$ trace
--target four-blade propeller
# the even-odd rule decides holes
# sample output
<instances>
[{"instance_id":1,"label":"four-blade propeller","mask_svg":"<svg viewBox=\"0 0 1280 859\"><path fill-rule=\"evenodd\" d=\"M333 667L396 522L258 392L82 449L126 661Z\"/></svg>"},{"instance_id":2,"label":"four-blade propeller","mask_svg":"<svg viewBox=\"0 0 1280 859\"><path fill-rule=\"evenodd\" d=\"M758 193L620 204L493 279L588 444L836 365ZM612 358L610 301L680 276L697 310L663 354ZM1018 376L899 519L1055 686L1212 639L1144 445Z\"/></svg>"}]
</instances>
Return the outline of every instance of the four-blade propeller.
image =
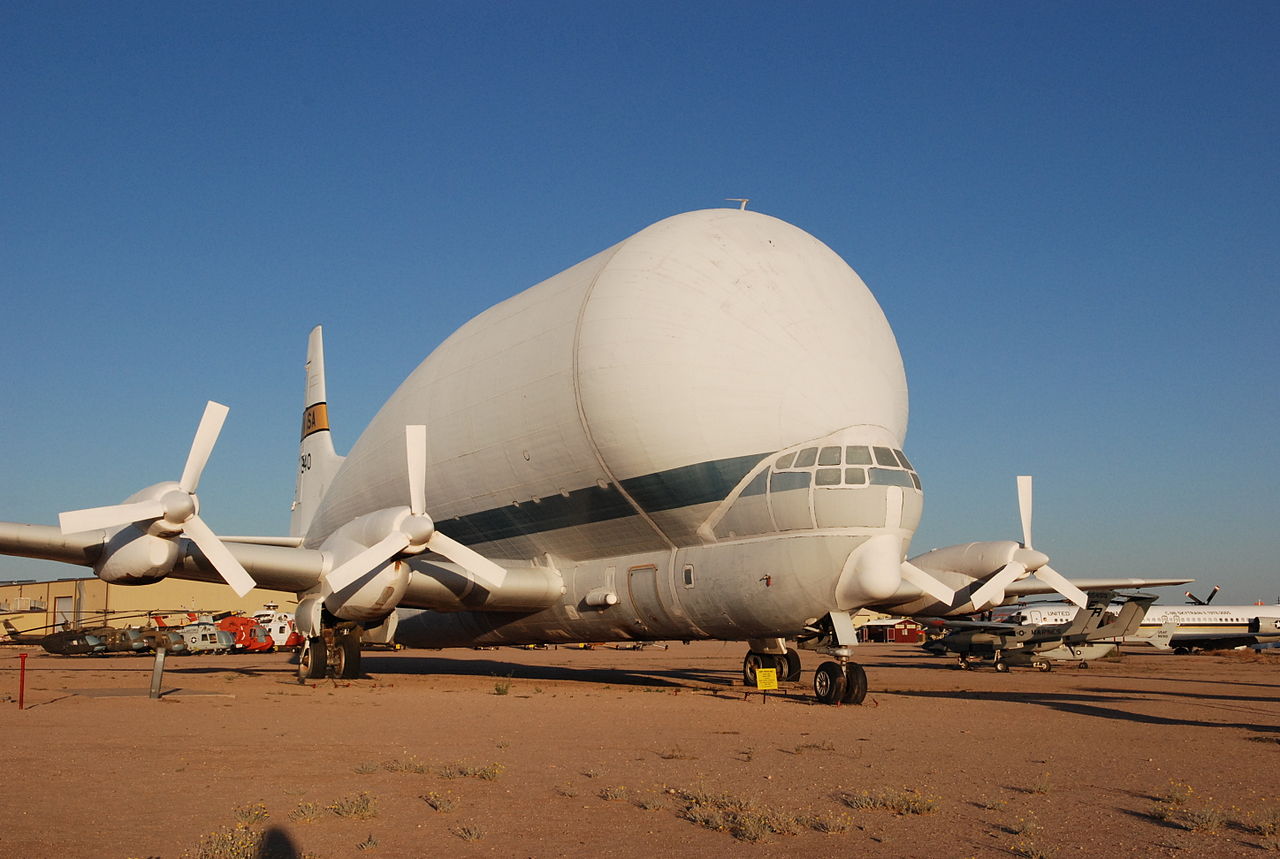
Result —
<instances>
[{"instance_id":1,"label":"four-blade propeller","mask_svg":"<svg viewBox=\"0 0 1280 859\"><path fill-rule=\"evenodd\" d=\"M1006 588L1013 582L1025 576L1029 573L1083 609L1087 602L1087 595L1063 576L1048 565L1048 557L1032 547L1031 535L1032 517L1032 476L1020 475L1017 479L1019 507L1023 533L1022 548L1015 551L1013 559L989 578L971 594L971 601L975 609L1004 602Z\"/></svg>"},{"instance_id":2,"label":"four-blade propeller","mask_svg":"<svg viewBox=\"0 0 1280 859\"><path fill-rule=\"evenodd\" d=\"M120 504L61 513L59 517L61 531L66 534L109 529L132 524L157 523L157 533L173 536L183 534L195 544L218 573L237 594L242 597L256 585L251 576L222 542L198 515L199 505L196 489L229 410L226 406L209 400L197 430L180 481L158 484L138 494L144 499Z\"/></svg>"},{"instance_id":3,"label":"four-blade propeller","mask_svg":"<svg viewBox=\"0 0 1280 859\"><path fill-rule=\"evenodd\" d=\"M426 427L419 425L405 427L406 452L409 486L409 506L400 510L386 536L332 570L325 577L331 590L337 592L401 554L417 554L428 551L442 555L460 566L487 588L496 589L501 587L507 574L505 569L477 552L438 531L426 511L425 484L426 460Z\"/></svg>"}]
</instances>

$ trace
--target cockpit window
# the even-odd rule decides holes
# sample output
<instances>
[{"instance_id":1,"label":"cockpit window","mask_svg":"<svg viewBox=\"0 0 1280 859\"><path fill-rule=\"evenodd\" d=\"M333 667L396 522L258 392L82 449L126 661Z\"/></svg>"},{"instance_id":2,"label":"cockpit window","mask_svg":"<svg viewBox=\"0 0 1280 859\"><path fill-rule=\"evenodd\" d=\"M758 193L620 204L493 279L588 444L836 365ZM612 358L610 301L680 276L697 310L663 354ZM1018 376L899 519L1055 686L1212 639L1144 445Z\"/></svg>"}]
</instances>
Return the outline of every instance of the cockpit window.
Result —
<instances>
[{"instance_id":1,"label":"cockpit window","mask_svg":"<svg viewBox=\"0 0 1280 859\"><path fill-rule=\"evenodd\" d=\"M841 483L841 468L819 468L816 472L816 478L815 483L819 486L835 486Z\"/></svg>"},{"instance_id":2,"label":"cockpit window","mask_svg":"<svg viewBox=\"0 0 1280 859\"><path fill-rule=\"evenodd\" d=\"M870 482L874 485L898 486L906 488L915 488L911 474L907 472L895 469L873 468L870 471Z\"/></svg>"},{"instance_id":3,"label":"cockpit window","mask_svg":"<svg viewBox=\"0 0 1280 859\"><path fill-rule=\"evenodd\" d=\"M819 453L818 460L818 466L839 466L841 463L842 452L840 447L822 447Z\"/></svg>"},{"instance_id":4,"label":"cockpit window","mask_svg":"<svg viewBox=\"0 0 1280 859\"><path fill-rule=\"evenodd\" d=\"M851 485L865 485L867 481L866 469L858 467L845 468L845 483Z\"/></svg>"},{"instance_id":5,"label":"cockpit window","mask_svg":"<svg viewBox=\"0 0 1280 859\"><path fill-rule=\"evenodd\" d=\"M810 472L783 472L772 474L770 478L770 491L776 493L796 489L807 489L810 484Z\"/></svg>"},{"instance_id":6,"label":"cockpit window","mask_svg":"<svg viewBox=\"0 0 1280 859\"><path fill-rule=\"evenodd\" d=\"M795 458L795 453L790 453L779 457L775 464L775 468L783 469L790 468Z\"/></svg>"},{"instance_id":7,"label":"cockpit window","mask_svg":"<svg viewBox=\"0 0 1280 859\"><path fill-rule=\"evenodd\" d=\"M800 468L804 468L813 466L815 462L817 454L817 448L805 448L798 453L793 467Z\"/></svg>"},{"instance_id":8,"label":"cockpit window","mask_svg":"<svg viewBox=\"0 0 1280 859\"><path fill-rule=\"evenodd\" d=\"M846 446L846 456L845 463L852 465L870 465L872 461L868 447L863 445Z\"/></svg>"},{"instance_id":9,"label":"cockpit window","mask_svg":"<svg viewBox=\"0 0 1280 859\"><path fill-rule=\"evenodd\" d=\"M921 482L916 472L912 471L910 475L916 489L918 490L922 489Z\"/></svg>"},{"instance_id":10,"label":"cockpit window","mask_svg":"<svg viewBox=\"0 0 1280 859\"><path fill-rule=\"evenodd\" d=\"M885 447L873 447L876 463L879 465L894 468L899 467L899 463L891 448Z\"/></svg>"},{"instance_id":11,"label":"cockpit window","mask_svg":"<svg viewBox=\"0 0 1280 859\"><path fill-rule=\"evenodd\" d=\"M903 468L910 470L914 470L912 465L901 450L894 449L894 452Z\"/></svg>"}]
</instances>

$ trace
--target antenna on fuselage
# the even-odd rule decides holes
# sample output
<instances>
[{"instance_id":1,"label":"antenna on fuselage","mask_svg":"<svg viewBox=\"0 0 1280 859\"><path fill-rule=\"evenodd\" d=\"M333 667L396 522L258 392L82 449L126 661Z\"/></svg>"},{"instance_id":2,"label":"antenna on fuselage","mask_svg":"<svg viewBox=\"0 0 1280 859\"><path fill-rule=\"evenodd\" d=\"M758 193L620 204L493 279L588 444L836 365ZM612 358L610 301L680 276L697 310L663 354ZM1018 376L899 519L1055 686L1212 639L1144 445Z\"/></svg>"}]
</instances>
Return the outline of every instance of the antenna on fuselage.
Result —
<instances>
[{"instance_id":1,"label":"antenna on fuselage","mask_svg":"<svg viewBox=\"0 0 1280 859\"><path fill-rule=\"evenodd\" d=\"M745 211L747 207L747 203L749 202L749 198L725 198L726 201L731 202L739 202L740 204L739 211Z\"/></svg>"}]
</instances>

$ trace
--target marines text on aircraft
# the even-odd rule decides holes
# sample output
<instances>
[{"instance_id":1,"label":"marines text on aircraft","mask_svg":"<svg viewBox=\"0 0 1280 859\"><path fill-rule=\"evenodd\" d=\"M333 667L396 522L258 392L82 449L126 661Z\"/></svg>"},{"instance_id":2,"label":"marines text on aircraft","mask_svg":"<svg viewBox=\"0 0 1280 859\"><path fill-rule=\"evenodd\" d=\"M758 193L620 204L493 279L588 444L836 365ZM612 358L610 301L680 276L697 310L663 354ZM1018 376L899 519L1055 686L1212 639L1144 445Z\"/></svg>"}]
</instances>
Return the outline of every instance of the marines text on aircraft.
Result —
<instances>
[{"instance_id":1,"label":"marines text on aircraft","mask_svg":"<svg viewBox=\"0 0 1280 859\"><path fill-rule=\"evenodd\" d=\"M1115 650L1115 644L1099 645L1102 641L1135 633L1149 607L1156 599L1154 595L1141 594L1124 597L1117 615L1112 615L1107 610L1115 594L1105 592L1091 593L1085 608L1070 608L1074 615L1062 623L1044 623L1029 621L1020 613L1007 622L951 620L944 624L945 634L922 645L926 650L939 655L947 652L956 653L959 667L967 669L977 662L988 660L1002 673L1015 665L1030 665L1042 671L1051 670L1053 660L1071 659L1085 666L1088 660Z\"/></svg>"},{"instance_id":2,"label":"marines text on aircraft","mask_svg":"<svg viewBox=\"0 0 1280 859\"><path fill-rule=\"evenodd\" d=\"M839 256L803 230L756 212L724 208L672 216L478 315L437 347L406 379L343 458L332 445L319 327L310 338L300 458L290 537L219 539L203 520L195 490L228 410L210 403L179 479L146 487L118 505L62 514L60 527L0 523L0 552L87 565L109 582L142 584L168 577L226 581L241 595L256 585L299 594L297 628L308 640L300 660L304 675L358 675L360 639L425 647L630 640L726 639L748 642L744 672L769 664L795 680L800 666L786 640L832 657L816 671L814 690L827 703L861 701L866 675L852 659L856 637L849 613L867 605L900 615L962 616L1022 595L1057 591L1083 605L1082 590L1183 582L1115 579L1068 583L1030 543L1030 482L1023 482L1024 540L957 545L903 561L924 505L921 479L904 452L908 387L894 335L870 291Z\"/></svg>"}]
</instances>

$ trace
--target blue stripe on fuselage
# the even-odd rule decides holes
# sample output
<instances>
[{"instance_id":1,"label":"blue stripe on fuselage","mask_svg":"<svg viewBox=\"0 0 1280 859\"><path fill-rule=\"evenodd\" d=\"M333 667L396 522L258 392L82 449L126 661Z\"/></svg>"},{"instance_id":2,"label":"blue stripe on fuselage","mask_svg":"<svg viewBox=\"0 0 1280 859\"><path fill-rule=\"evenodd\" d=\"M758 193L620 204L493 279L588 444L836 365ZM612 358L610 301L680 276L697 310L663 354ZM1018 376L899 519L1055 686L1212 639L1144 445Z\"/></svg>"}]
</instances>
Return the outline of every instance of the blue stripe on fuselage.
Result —
<instances>
[{"instance_id":1,"label":"blue stripe on fuselage","mask_svg":"<svg viewBox=\"0 0 1280 859\"><path fill-rule=\"evenodd\" d=\"M437 526L444 533L464 544L472 545L636 515L636 510L615 485L604 488L591 486L539 499L492 509L438 522ZM751 469L771 452L700 463L622 480L622 487L646 514L723 500Z\"/></svg>"}]
</instances>

